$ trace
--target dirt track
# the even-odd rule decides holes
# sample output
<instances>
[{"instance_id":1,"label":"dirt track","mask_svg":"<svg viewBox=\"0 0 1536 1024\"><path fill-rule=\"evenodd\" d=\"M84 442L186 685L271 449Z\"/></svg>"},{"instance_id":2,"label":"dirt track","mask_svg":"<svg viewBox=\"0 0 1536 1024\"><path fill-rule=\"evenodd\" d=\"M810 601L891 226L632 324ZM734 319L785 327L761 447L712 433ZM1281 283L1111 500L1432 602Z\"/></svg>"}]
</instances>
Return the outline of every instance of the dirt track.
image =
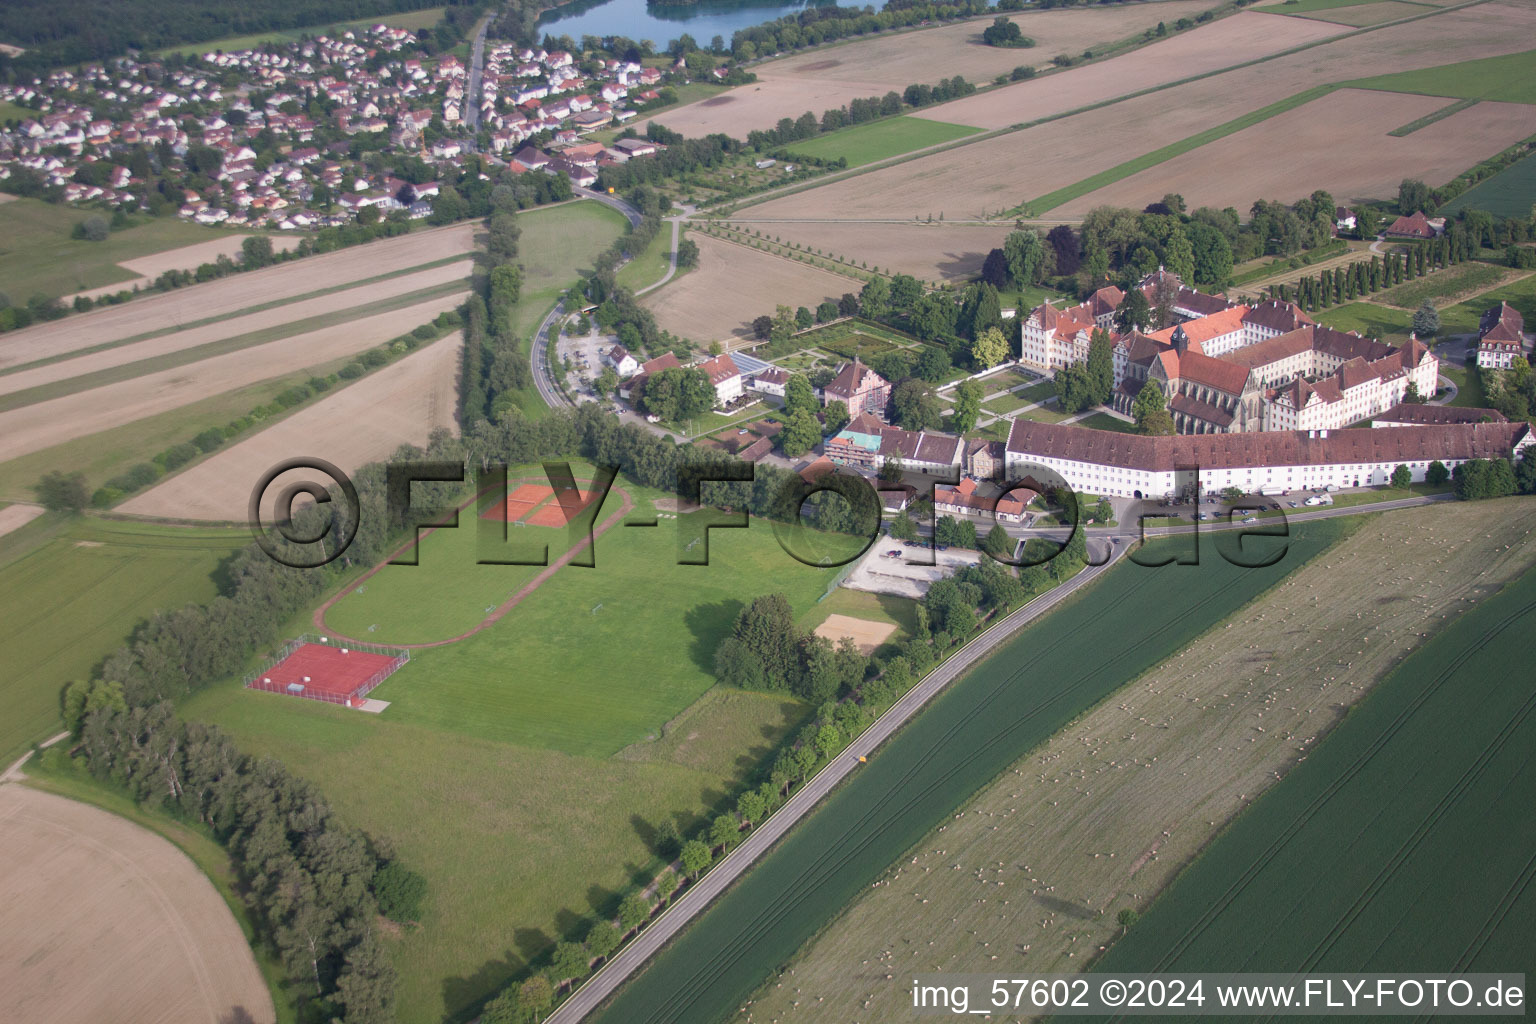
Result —
<instances>
[{"instance_id":1,"label":"dirt track","mask_svg":"<svg viewBox=\"0 0 1536 1024\"><path fill-rule=\"evenodd\" d=\"M641 300L653 311L660 327L700 343L749 335L751 321L761 314L773 315L777 303L813 308L825 299L837 299L846 292L858 292L863 285L857 280L698 233L692 236L700 248L699 268Z\"/></svg>"},{"instance_id":2,"label":"dirt track","mask_svg":"<svg viewBox=\"0 0 1536 1024\"><path fill-rule=\"evenodd\" d=\"M248 348L185 366L154 373L0 413L0 462L194 402L203 398L359 353L459 305L467 293L456 293L390 312Z\"/></svg>"},{"instance_id":3,"label":"dirt track","mask_svg":"<svg viewBox=\"0 0 1536 1024\"><path fill-rule=\"evenodd\" d=\"M245 521L250 491L263 472L281 460L302 455L319 456L349 473L361 465L387 457L403 444L423 445L434 428L454 428L462 332L456 332L431 345L298 412L125 502L118 510L128 514L223 521ZM277 493L285 484L314 474L296 473L278 478L268 493Z\"/></svg>"},{"instance_id":4,"label":"dirt track","mask_svg":"<svg viewBox=\"0 0 1536 1024\"><path fill-rule=\"evenodd\" d=\"M121 818L90 806L13 783L0 786L0 885L0 1020L39 1024L109 1020L115 1024L231 1021L270 1024L276 1019L270 995L239 926L207 877L173 844Z\"/></svg>"},{"instance_id":5,"label":"dirt track","mask_svg":"<svg viewBox=\"0 0 1536 1024\"><path fill-rule=\"evenodd\" d=\"M347 309L358 309L358 315L366 315L368 305L457 280L468 280L473 264L469 259L314 298L278 306L271 309L88 354L0 376L0 394L7 394L89 373L181 351L233 337Z\"/></svg>"},{"instance_id":6,"label":"dirt track","mask_svg":"<svg viewBox=\"0 0 1536 1024\"><path fill-rule=\"evenodd\" d=\"M231 314L243 309L407 269L471 251L477 224L463 223L353 247L162 294L138 297L130 302L0 336L0 369L152 332L174 331L182 324Z\"/></svg>"}]
</instances>

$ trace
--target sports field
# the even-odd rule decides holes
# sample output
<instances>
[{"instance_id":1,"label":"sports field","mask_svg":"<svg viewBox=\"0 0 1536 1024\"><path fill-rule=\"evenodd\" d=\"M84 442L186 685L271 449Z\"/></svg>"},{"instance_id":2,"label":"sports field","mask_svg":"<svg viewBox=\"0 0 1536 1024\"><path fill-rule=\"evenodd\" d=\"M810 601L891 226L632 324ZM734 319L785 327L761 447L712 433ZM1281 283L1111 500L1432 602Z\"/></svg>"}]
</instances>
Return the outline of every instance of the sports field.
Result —
<instances>
[{"instance_id":1,"label":"sports field","mask_svg":"<svg viewBox=\"0 0 1536 1024\"><path fill-rule=\"evenodd\" d=\"M978 132L978 128L914 117L902 116L858 126L816 138L792 144L791 155L808 156L823 159L846 159L850 167L857 166L957 139Z\"/></svg>"},{"instance_id":2,"label":"sports field","mask_svg":"<svg viewBox=\"0 0 1536 1024\"><path fill-rule=\"evenodd\" d=\"M429 905L421 928L389 941L402 976L400 1018L410 1021L462 1016L558 939L581 935L587 918L612 911L632 878L655 865L648 843L661 821L674 818L687 830L715 806L806 712L803 705L783 694L733 696L714 689L713 651L747 601L764 592L782 591L809 622L836 571L808 567L782 552L768 524L755 520L748 529L709 531L710 565L677 565L678 557L700 555L699 528L686 515L648 527L615 527L597 538L594 569L565 565L503 617L461 643L412 651L412 661L369 695L392 703L383 715L368 715L318 702L242 690L236 681L203 690L184 703L184 715L216 722L235 733L244 748L277 755L297 773L319 782L346 820L390 841L429 879ZM361 597L391 623L432 616L439 601L458 601L433 636L484 620L486 608L529 569L472 565L475 517L465 513L460 530L440 530L423 541L420 567L388 566L335 608ZM635 519L654 515L656 500L676 497L617 480L636 502ZM550 538L555 557L566 530L526 527ZM368 633L362 637L385 643L386 629ZM611 493L601 517L619 506Z\"/></svg>"},{"instance_id":3,"label":"sports field","mask_svg":"<svg viewBox=\"0 0 1536 1024\"><path fill-rule=\"evenodd\" d=\"M221 563L250 540L247 531L175 529L150 525L85 519L56 528L45 541L35 534L45 523L6 537L0 553L0 645L6 652L6 670L0 678L0 693L8 710L0 719L0 763L8 763L31 743L47 738L60 730L60 693L71 680L88 677L96 664L123 643L136 625L156 612L212 599L217 592L216 579Z\"/></svg>"},{"instance_id":4,"label":"sports field","mask_svg":"<svg viewBox=\"0 0 1536 1024\"><path fill-rule=\"evenodd\" d=\"M1199 567L1171 566L1156 570L1125 562L1069 604L1025 630L938 698L778 845L592 1019L603 1024L718 1020L733 1016L743 999L895 858L991 778L1078 715L1327 548L1344 532L1340 524L1324 521L1295 529L1288 554L1266 569L1238 569L1208 550ZM1173 587L1181 600L1168 600Z\"/></svg>"},{"instance_id":5,"label":"sports field","mask_svg":"<svg viewBox=\"0 0 1536 1024\"><path fill-rule=\"evenodd\" d=\"M1525 541L1536 515L1531 503L1448 503L1353 521L1349 535L1292 576L1123 688L993 779L957 814L892 861L883 874L792 960L791 970L758 990L751 1003L754 1019L804 1024L860 1019L895 1019L910 1002L909 970L1012 971L1053 974L1085 970L1092 951L1116 938L1119 909L1144 909L1254 798L1284 774L1427 635L1443 628L1482 595L1536 565L1536 546ZM1380 601L1383 590L1401 599Z\"/></svg>"},{"instance_id":6,"label":"sports field","mask_svg":"<svg viewBox=\"0 0 1536 1024\"><path fill-rule=\"evenodd\" d=\"M1532 880L1536 821L1527 811L1536 799L1536 702L1525 670L1530 632L1536 628L1536 572L1530 572L1498 593L1484 597L1408 659L1316 749L1181 876L1176 885L1095 967L1108 971L1266 970L1279 971L1501 971L1536 961L1536 934L1528 925L1536 904Z\"/></svg>"}]
</instances>

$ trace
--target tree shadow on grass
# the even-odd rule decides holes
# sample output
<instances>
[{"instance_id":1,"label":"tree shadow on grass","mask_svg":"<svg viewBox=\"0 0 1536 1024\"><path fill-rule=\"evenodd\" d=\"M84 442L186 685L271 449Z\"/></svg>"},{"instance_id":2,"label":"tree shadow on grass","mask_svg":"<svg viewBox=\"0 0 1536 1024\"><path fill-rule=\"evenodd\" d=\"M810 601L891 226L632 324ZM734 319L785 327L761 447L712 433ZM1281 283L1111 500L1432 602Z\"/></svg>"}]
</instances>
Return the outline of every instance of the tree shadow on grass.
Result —
<instances>
[{"instance_id":1,"label":"tree shadow on grass","mask_svg":"<svg viewBox=\"0 0 1536 1024\"><path fill-rule=\"evenodd\" d=\"M693 638L690 648L690 657L701 670L713 674L716 648L728 634L744 606L742 600L726 599L721 601L696 605L684 614L685 624Z\"/></svg>"},{"instance_id":2,"label":"tree shadow on grass","mask_svg":"<svg viewBox=\"0 0 1536 1024\"><path fill-rule=\"evenodd\" d=\"M468 976L446 978L442 984L442 995L445 1008L444 1023L468 1021L478 1015L483 1004L493 998L527 966L527 959L521 959L509 950L500 957L489 960Z\"/></svg>"}]
</instances>

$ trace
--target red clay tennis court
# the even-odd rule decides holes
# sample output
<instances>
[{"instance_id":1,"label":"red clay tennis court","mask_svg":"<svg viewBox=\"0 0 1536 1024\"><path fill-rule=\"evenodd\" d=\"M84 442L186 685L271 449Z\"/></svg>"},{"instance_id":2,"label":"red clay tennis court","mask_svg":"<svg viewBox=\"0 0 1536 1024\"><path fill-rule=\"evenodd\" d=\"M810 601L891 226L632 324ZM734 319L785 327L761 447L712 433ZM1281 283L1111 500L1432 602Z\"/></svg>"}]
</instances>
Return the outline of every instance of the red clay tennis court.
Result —
<instances>
[{"instance_id":1,"label":"red clay tennis court","mask_svg":"<svg viewBox=\"0 0 1536 1024\"><path fill-rule=\"evenodd\" d=\"M353 706L360 705L365 695L409 660L408 652L366 645L367 650L352 646L342 647L314 641L306 636L290 643L271 664L247 678L246 685L250 688Z\"/></svg>"},{"instance_id":2,"label":"red clay tennis court","mask_svg":"<svg viewBox=\"0 0 1536 1024\"><path fill-rule=\"evenodd\" d=\"M582 491L578 488L563 490L557 494L551 486L537 484L519 484L502 502L490 504L481 517L548 527L563 527L578 515L599 493L594 490Z\"/></svg>"}]
</instances>

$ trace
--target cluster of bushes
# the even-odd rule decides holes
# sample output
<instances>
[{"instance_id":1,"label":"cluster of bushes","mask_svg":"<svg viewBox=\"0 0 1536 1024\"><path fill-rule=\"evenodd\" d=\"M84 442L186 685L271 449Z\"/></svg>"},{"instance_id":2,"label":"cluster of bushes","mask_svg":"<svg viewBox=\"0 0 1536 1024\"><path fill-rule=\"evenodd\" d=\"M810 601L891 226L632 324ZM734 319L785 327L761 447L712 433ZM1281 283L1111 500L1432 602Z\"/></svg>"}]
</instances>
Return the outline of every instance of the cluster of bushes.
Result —
<instances>
[{"instance_id":1,"label":"cluster of bushes","mask_svg":"<svg viewBox=\"0 0 1536 1024\"><path fill-rule=\"evenodd\" d=\"M1517 464L1509 458L1473 459L1456 466L1451 475L1456 496L1462 500L1477 500L1521 494L1536 494L1536 457L1528 448L1527 453Z\"/></svg>"},{"instance_id":2,"label":"cluster of bushes","mask_svg":"<svg viewBox=\"0 0 1536 1024\"><path fill-rule=\"evenodd\" d=\"M1018 25L1010 19L999 15L983 33L983 39L986 44L997 47L1020 48L1029 48L1035 46L1035 40L1023 35Z\"/></svg>"},{"instance_id":3,"label":"cluster of bushes","mask_svg":"<svg viewBox=\"0 0 1536 1024\"><path fill-rule=\"evenodd\" d=\"M830 6L824 7L808 7L794 14L732 33L731 52L739 60L746 61L859 35L870 35L929 22L945 22L986 13L990 8L984 0L969 0L943 4L915 3L908 0L889 0L877 14L868 8Z\"/></svg>"},{"instance_id":4,"label":"cluster of bushes","mask_svg":"<svg viewBox=\"0 0 1536 1024\"><path fill-rule=\"evenodd\" d=\"M841 107L827 109L819 119L809 110L796 119L782 118L773 129L748 132L748 145L760 151L813 138L822 133L835 131L881 118L899 115L907 108L916 109L970 95L976 91L975 85L957 75L933 85L918 83L910 84L900 93L893 90L879 97L858 98Z\"/></svg>"}]
</instances>

